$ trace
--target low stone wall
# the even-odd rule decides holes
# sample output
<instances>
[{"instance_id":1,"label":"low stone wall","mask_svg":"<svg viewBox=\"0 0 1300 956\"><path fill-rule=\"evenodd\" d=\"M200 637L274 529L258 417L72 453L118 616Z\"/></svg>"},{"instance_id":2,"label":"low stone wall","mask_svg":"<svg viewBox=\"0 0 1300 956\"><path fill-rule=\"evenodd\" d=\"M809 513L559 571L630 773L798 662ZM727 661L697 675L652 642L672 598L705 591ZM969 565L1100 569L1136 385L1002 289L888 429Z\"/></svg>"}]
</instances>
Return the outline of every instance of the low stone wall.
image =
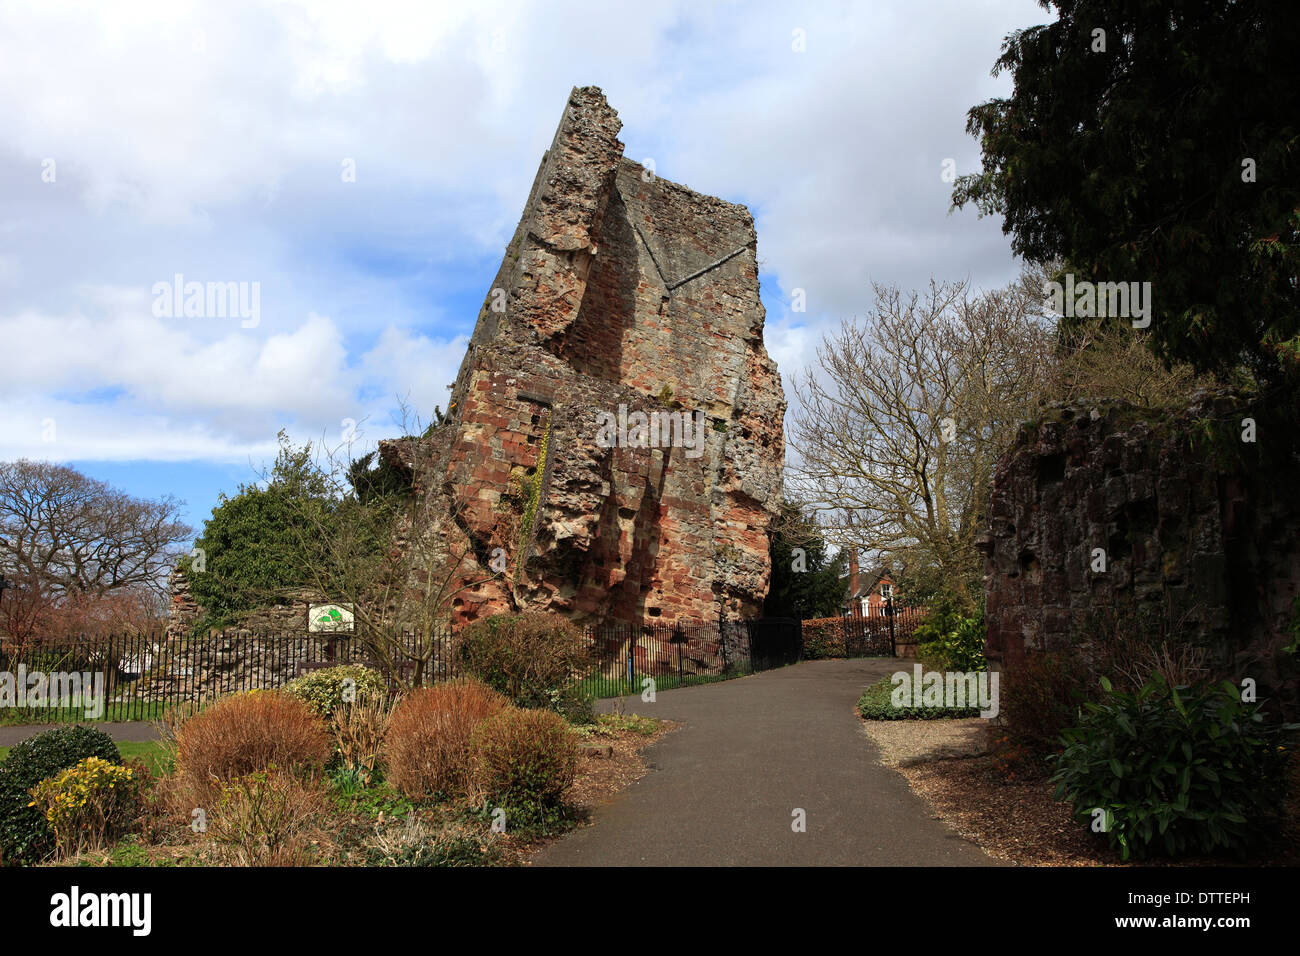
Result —
<instances>
[{"instance_id":1,"label":"low stone wall","mask_svg":"<svg viewBox=\"0 0 1300 956\"><path fill-rule=\"evenodd\" d=\"M323 634L261 634L242 629L159 643L143 662L143 679L135 693L147 699L207 701L224 694L241 691L275 689L298 676L304 665L363 662L367 656L357 639Z\"/></svg>"}]
</instances>

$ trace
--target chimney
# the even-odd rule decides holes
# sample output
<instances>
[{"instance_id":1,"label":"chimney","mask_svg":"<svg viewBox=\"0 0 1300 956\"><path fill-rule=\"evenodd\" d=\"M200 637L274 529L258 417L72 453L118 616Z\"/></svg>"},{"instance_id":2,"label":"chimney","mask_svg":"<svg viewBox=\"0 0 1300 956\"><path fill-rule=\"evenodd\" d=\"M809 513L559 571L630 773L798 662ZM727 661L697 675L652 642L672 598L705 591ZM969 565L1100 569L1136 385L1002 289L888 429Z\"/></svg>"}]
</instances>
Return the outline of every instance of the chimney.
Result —
<instances>
[{"instance_id":1,"label":"chimney","mask_svg":"<svg viewBox=\"0 0 1300 956\"><path fill-rule=\"evenodd\" d=\"M856 549L850 549L849 554L849 580L848 584L850 607L851 616L861 616L861 605L858 599L859 571L858 557Z\"/></svg>"}]
</instances>

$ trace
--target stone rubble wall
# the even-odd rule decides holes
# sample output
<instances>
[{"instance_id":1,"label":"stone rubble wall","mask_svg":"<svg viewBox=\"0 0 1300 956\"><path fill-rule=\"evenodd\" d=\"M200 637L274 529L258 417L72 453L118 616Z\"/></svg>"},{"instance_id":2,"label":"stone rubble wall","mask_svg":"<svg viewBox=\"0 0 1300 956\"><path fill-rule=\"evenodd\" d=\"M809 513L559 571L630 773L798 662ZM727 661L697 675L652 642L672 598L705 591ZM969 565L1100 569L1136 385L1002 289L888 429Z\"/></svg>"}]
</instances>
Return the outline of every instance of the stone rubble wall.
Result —
<instances>
[{"instance_id":1,"label":"stone rubble wall","mask_svg":"<svg viewBox=\"0 0 1300 956\"><path fill-rule=\"evenodd\" d=\"M987 655L1003 667L1012 667L1028 653L1071 649L1100 619L1156 613L1208 646L1218 659L1264 682L1278 681L1278 653L1289 640L1300 588L1300 498L1295 491L1296 460L1258 454L1257 447L1237 442L1249 409L1231 393L1200 393L1191 407L1179 412L1152 412L1120 402L1053 407L1043 421L1023 426L1015 447L1000 462L993 480L985 539ZM1291 437L1263 434L1256 441L1294 449ZM1215 447L1198 440L1209 426L1225 441ZM1106 572L1092 571L1095 548L1105 550Z\"/></svg>"}]
</instances>

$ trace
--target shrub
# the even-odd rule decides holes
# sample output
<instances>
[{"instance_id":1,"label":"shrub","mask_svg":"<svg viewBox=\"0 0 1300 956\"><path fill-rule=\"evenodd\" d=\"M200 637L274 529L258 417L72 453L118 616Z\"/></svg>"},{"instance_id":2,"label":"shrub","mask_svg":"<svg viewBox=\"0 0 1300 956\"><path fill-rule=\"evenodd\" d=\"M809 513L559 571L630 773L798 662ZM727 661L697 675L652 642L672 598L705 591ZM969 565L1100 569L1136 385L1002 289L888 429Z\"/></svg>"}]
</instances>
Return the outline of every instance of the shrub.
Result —
<instances>
[{"instance_id":1,"label":"shrub","mask_svg":"<svg viewBox=\"0 0 1300 956\"><path fill-rule=\"evenodd\" d=\"M184 785L178 795L193 807L207 806L216 795L215 786L274 766L286 771L313 774L321 770L333 754L333 744L322 720L302 701L277 691L244 693L224 698L176 725L176 777Z\"/></svg>"},{"instance_id":2,"label":"shrub","mask_svg":"<svg viewBox=\"0 0 1300 956\"><path fill-rule=\"evenodd\" d=\"M417 690L407 696L395 709L389 722L384 749L388 780L403 793L413 798L468 795L473 781L472 735L476 724L508 707L508 702L501 694L476 679L460 679Z\"/></svg>"},{"instance_id":3,"label":"shrub","mask_svg":"<svg viewBox=\"0 0 1300 956\"><path fill-rule=\"evenodd\" d=\"M385 695L388 686L382 675L373 669L360 664L351 664L312 671L287 683L281 690L305 703L318 715L329 720L341 705L354 703L368 697Z\"/></svg>"},{"instance_id":4,"label":"shrub","mask_svg":"<svg viewBox=\"0 0 1300 956\"><path fill-rule=\"evenodd\" d=\"M1002 673L1000 683L1000 715L1009 746L1013 749L1025 751L1041 766L1042 758L1060 752L1062 732L1078 722L1082 703L1094 696L1089 668L1075 655L1037 653L1028 655L1013 668Z\"/></svg>"},{"instance_id":5,"label":"shrub","mask_svg":"<svg viewBox=\"0 0 1300 956\"><path fill-rule=\"evenodd\" d=\"M978 717L981 711L978 706L957 707L939 706L917 706L910 702L900 706L894 706L893 697L896 686L889 676L866 688L858 702L858 710L861 717L866 720L937 719L950 719Z\"/></svg>"},{"instance_id":6,"label":"shrub","mask_svg":"<svg viewBox=\"0 0 1300 956\"><path fill-rule=\"evenodd\" d=\"M100 757L86 757L73 767L61 771L31 789L32 806L42 814L52 830L59 850L68 856L82 851L100 849L129 830L134 823L140 810L140 781L133 769Z\"/></svg>"},{"instance_id":7,"label":"shrub","mask_svg":"<svg viewBox=\"0 0 1300 956\"><path fill-rule=\"evenodd\" d=\"M517 707L551 709L572 719L590 719L591 699L580 691L578 683L594 663L592 649L586 636L568 620L554 615L532 613L516 615L495 615L473 623L460 634L454 653L463 669L508 697Z\"/></svg>"},{"instance_id":8,"label":"shrub","mask_svg":"<svg viewBox=\"0 0 1300 956\"><path fill-rule=\"evenodd\" d=\"M963 617L954 613L929 615L915 630L918 657L937 670L982 671L988 667L983 653L985 633L982 611L971 617Z\"/></svg>"},{"instance_id":9,"label":"shrub","mask_svg":"<svg viewBox=\"0 0 1300 956\"><path fill-rule=\"evenodd\" d=\"M239 866L297 866L312 863L316 854L317 821L325 809L323 794L317 782L303 780L298 774L270 768L235 778L224 785L220 798L207 821L207 831L223 864Z\"/></svg>"},{"instance_id":10,"label":"shrub","mask_svg":"<svg viewBox=\"0 0 1300 956\"><path fill-rule=\"evenodd\" d=\"M1267 724L1257 705L1242 702L1240 689L1231 683L1172 687L1158 674L1134 695L1116 691L1104 677L1102 700L1087 703L1081 724L1065 732L1065 748L1058 759L1056 798L1070 801L1075 820L1091 827L1098 819L1106 841L1126 859L1160 852L1172 856L1231 850L1241 855L1265 843L1276 830L1285 800L1285 750L1280 744L1295 725Z\"/></svg>"},{"instance_id":11,"label":"shrub","mask_svg":"<svg viewBox=\"0 0 1300 956\"><path fill-rule=\"evenodd\" d=\"M818 659L845 656L845 619L838 617L833 618L807 619L802 622L803 647L802 652L804 659Z\"/></svg>"},{"instance_id":12,"label":"shrub","mask_svg":"<svg viewBox=\"0 0 1300 956\"><path fill-rule=\"evenodd\" d=\"M484 798L506 810L508 823L530 827L551 820L574 781L578 758L577 746L572 733L562 717L548 711L509 708L482 722L474 733L473 744L477 757L477 779Z\"/></svg>"},{"instance_id":13,"label":"shrub","mask_svg":"<svg viewBox=\"0 0 1300 956\"><path fill-rule=\"evenodd\" d=\"M13 746L8 757L0 766L0 864L13 865L39 861L54 848L54 834L38 808L28 806L32 801L30 790L43 780L77 764L86 757L97 757L114 764L121 764L121 757L111 738L102 731L83 726L70 726L49 730Z\"/></svg>"},{"instance_id":14,"label":"shrub","mask_svg":"<svg viewBox=\"0 0 1300 956\"><path fill-rule=\"evenodd\" d=\"M349 706L337 708L333 713L331 728L339 761L343 769L352 773L366 784L375 778L388 726L395 706L386 698L375 695L368 695Z\"/></svg>"}]
</instances>

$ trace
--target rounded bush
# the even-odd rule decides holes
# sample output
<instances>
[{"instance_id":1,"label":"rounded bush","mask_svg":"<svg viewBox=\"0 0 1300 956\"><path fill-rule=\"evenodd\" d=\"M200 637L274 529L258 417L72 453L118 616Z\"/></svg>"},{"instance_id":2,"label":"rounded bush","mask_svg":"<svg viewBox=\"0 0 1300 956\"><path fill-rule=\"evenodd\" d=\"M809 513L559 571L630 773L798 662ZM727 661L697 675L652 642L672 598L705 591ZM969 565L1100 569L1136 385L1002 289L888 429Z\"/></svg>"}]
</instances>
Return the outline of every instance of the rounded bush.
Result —
<instances>
[{"instance_id":1,"label":"rounded bush","mask_svg":"<svg viewBox=\"0 0 1300 956\"><path fill-rule=\"evenodd\" d=\"M312 671L287 683L282 691L306 703L320 716L328 720L341 705L352 703L363 697L386 694L387 685L382 675L373 669L359 664L351 664Z\"/></svg>"},{"instance_id":2,"label":"rounded bush","mask_svg":"<svg viewBox=\"0 0 1300 956\"><path fill-rule=\"evenodd\" d=\"M180 723L176 730L176 776L202 793L210 789L214 782L226 782L274 767L284 771L315 773L323 768L333 754L333 742L321 718L303 701L281 692L265 691L240 694L224 698Z\"/></svg>"},{"instance_id":3,"label":"rounded bush","mask_svg":"<svg viewBox=\"0 0 1300 956\"><path fill-rule=\"evenodd\" d=\"M471 738L476 725L510 706L506 698L480 681L466 678L446 682L417 690L406 696L394 711L389 721L385 741L386 779L405 795L415 799L439 795L457 797L468 796L473 782L474 763L471 748Z\"/></svg>"},{"instance_id":4,"label":"rounded bush","mask_svg":"<svg viewBox=\"0 0 1300 956\"><path fill-rule=\"evenodd\" d=\"M517 816L538 810L558 807L574 781L578 759L578 749L571 730L562 718L549 711L510 708L484 721L474 732L473 745L477 755L478 782L485 797Z\"/></svg>"},{"instance_id":5,"label":"rounded bush","mask_svg":"<svg viewBox=\"0 0 1300 956\"><path fill-rule=\"evenodd\" d=\"M140 794L141 781L134 769L99 757L88 757L73 766L45 779L31 790L32 804L42 814L53 831L59 850L66 854L101 848L129 830L141 809Z\"/></svg>"},{"instance_id":6,"label":"rounded bush","mask_svg":"<svg viewBox=\"0 0 1300 956\"><path fill-rule=\"evenodd\" d=\"M593 665L593 649L590 639L567 619L552 614L528 613L495 615L472 623L458 637L455 653L458 662L465 672L483 681L509 698L516 706L524 708L547 708L577 720L590 717L590 700L579 690L579 683Z\"/></svg>"},{"instance_id":7,"label":"rounded bush","mask_svg":"<svg viewBox=\"0 0 1300 956\"><path fill-rule=\"evenodd\" d=\"M1256 704L1242 702L1240 688L1230 683L1172 687L1157 675L1134 695L1115 691L1103 677L1101 700L1084 704L1085 714L1079 726L1064 732L1065 749L1057 759L1056 798L1070 801L1076 821L1102 833L1108 844L1124 856L1207 854L1227 849L1240 855L1268 843L1277 831L1285 800L1285 739L1292 727L1267 722Z\"/></svg>"},{"instance_id":8,"label":"rounded bush","mask_svg":"<svg viewBox=\"0 0 1300 956\"><path fill-rule=\"evenodd\" d=\"M78 764L83 759L96 757L113 764L121 764L120 754L111 738L102 731L84 726L69 726L52 729L25 740L12 748L7 759L0 766L0 864L14 865L39 861L54 848L54 834L41 812L33 806L30 791L44 780Z\"/></svg>"}]
</instances>

